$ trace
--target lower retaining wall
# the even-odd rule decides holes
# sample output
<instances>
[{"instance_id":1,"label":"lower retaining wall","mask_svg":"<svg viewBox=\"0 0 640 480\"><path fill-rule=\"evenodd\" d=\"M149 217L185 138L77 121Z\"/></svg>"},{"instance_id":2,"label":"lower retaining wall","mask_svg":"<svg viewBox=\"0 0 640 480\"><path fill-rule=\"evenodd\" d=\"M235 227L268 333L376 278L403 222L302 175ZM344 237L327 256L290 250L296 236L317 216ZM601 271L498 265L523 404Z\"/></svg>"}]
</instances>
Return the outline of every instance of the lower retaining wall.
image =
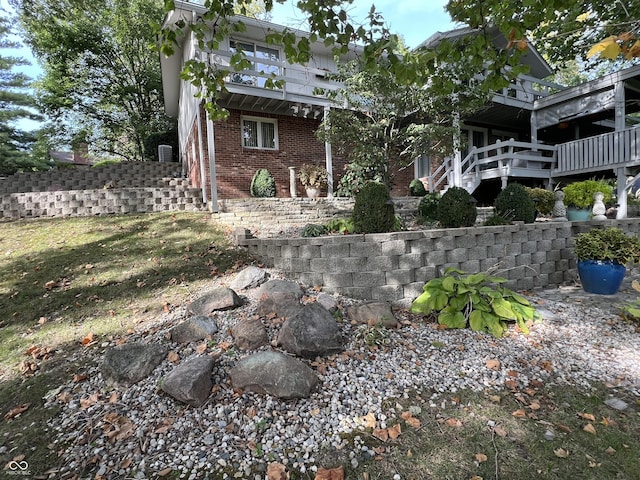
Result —
<instances>
[{"instance_id":1,"label":"lower retaining wall","mask_svg":"<svg viewBox=\"0 0 640 480\"><path fill-rule=\"evenodd\" d=\"M13 193L0 196L0 220L13 220L25 218L72 216L88 216L114 214L145 213L174 210L201 210L203 206L199 189L194 189L171 186L164 188L128 188L89 190L79 190L44 192Z\"/></svg>"},{"instance_id":2,"label":"lower retaining wall","mask_svg":"<svg viewBox=\"0 0 640 480\"><path fill-rule=\"evenodd\" d=\"M310 238L256 239L243 229L236 230L236 241L268 265L276 268L307 285L322 286L324 291L341 294L359 299L382 300L406 305L422 293L425 281L441 276L446 268L455 267L471 273L495 269L495 273L508 279L507 287L517 290L556 286L576 279L575 260L572 252L573 236L597 226L618 226L628 233L637 233L640 229L640 218L592 222L551 222L503 226L415 231L380 234L329 236Z\"/></svg>"}]
</instances>

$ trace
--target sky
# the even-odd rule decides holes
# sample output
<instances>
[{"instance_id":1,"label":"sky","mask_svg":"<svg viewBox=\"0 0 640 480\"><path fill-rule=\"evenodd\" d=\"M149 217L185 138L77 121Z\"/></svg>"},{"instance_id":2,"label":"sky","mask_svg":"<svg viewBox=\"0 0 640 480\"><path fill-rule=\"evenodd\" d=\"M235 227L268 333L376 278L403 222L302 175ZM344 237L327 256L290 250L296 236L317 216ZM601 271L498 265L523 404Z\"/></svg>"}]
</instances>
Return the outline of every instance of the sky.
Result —
<instances>
[{"instance_id":1,"label":"sky","mask_svg":"<svg viewBox=\"0 0 640 480\"><path fill-rule=\"evenodd\" d=\"M401 34L408 47L415 47L434 33L438 31L445 31L455 27L448 14L444 9L447 0L377 0L375 4L377 11L381 12L391 32ZM303 29L302 24L302 17L295 6L296 0L288 0L283 5L274 1L274 9L272 13L272 22L279 24ZM23 57L31 62L31 66L19 68L35 80L42 72L27 46L20 49L0 50L3 55ZM351 17L357 21L365 21L372 4L372 0L354 0L348 11ZM0 10L2 14L14 14L15 10L9 5L8 0L0 0ZM20 124L21 128L29 129L37 127L37 123Z\"/></svg>"}]
</instances>

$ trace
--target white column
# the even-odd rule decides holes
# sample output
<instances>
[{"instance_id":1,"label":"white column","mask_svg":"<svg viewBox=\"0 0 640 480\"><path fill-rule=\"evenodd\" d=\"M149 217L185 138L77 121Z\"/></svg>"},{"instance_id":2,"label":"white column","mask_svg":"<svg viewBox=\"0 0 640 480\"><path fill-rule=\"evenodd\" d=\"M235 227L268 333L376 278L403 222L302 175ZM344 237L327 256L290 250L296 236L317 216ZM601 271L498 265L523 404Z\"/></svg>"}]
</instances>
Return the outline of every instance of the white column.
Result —
<instances>
[{"instance_id":1,"label":"white column","mask_svg":"<svg viewBox=\"0 0 640 480\"><path fill-rule=\"evenodd\" d=\"M453 124L457 132L454 138L454 152L452 160L453 186L462 187L462 170L461 163L462 159L461 156L460 133L460 118L458 113L454 111Z\"/></svg>"},{"instance_id":2,"label":"white column","mask_svg":"<svg viewBox=\"0 0 640 480\"><path fill-rule=\"evenodd\" d=\"M203 136L201 118L200 107L200 103L195 99L196 107L196 116L198 139L199 157L199 161L201 182L201 186L203 202L206 206L207 202L206 181L204 163L204 155Z\"/></svg>"},{"instance_id":3,"label":"white column","mask_svg":"<svg viewBox=\"0 0 640 480\"><path fill-rule=\"evenodd\" d=\"M627 217L627 190L625 189L626 183L626 169L624 167L616 169L617 181L617 190L618 208L616 218L619 219L623 219Z\"/></svg>"},{"instance_id":4,"label":"white column","mask_svg":"<svg viewBox=\"0 0 640 480\"><path fill-rule=\"evenodd\" d=\"M329 142L325 142L325 167L327 171L327 180L328 184L327 189L327 197L333 197L333 176L332 153L331 145ZM329 116L330 107L325 105L324 110L324 116L325 128L328 128Z\"/></svg>"},{"instance_id":5,"label":"white column","mask_svg":"<svg viewBox=\"0 0 640 480\"><path fill-rule=\"evenodd\" d=\"M214 213L218 213L218 198L217 191L216 170L215 153L214 130L214 124L208 113L206 113L207 131L207 143L209 163L211 191L211 205L210 210Z\"/></svg>"},{"instance_id":6,"label":"white column","mask_svg":"<svg viewBox=\"0 0 640 480\"><path fill-rule=\"evenodd\" d=\"M626 126L625 117L625 102L624 81L618 81L614 87L615 118L615 131L620 131L624 130Z\"/></svg>"}]
</instances>

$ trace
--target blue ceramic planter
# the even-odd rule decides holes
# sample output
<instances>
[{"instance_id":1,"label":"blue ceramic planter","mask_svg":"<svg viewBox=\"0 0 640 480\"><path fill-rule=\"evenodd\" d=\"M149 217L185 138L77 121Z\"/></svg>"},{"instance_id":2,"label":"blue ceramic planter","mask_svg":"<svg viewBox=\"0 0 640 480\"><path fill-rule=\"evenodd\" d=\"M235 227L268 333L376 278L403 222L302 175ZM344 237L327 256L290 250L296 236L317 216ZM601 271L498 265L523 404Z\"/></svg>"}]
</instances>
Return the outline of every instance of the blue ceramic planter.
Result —
<instances>
[{"instance_id":1,"label":"blue ceramic planter","mask_svg":"<svg viewBox=\"0 0 640 480\"><path fill-rule=\"evenodd\" d=\"M625 266L611 261L604 261L586 260L577 262L578 273L584 290L589 293L608 295L613 295L618 291L624 278L626 270Z\"/></svg>"},{"instance_id":2,"label":"blue ceramic planter","mask_svg":"<svg viewBox=\"0 0 640 480\"><path fill-rule=\"evenodd\" d=\"M567 207L567 219L570 221L589 221L591 214L591 210L587 209L580 209L573 207Z\"/></svg>"}]
</instances>

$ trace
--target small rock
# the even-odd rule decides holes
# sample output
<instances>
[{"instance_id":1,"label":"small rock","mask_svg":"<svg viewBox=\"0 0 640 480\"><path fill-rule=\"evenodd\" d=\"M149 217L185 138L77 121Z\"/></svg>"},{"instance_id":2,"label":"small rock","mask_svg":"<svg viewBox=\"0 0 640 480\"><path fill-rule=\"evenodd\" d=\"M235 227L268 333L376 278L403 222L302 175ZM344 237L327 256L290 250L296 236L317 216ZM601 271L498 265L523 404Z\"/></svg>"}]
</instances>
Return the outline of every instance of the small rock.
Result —
<instances>
[{"instance_id":1,"label":"small rock","mask_svg":"<svg viewBox=\"0 0 640 480\"><path fill-rule=\"evenodd\" d=\"M266 329L262 322L259 318L242 319L231 329L231 333L234 338L237 347L241 350L245 351L250 350L254 350L269 343L269 341Z\"/></svg>"},{"instance_id":2,"label":"small rock","mask_svg":"<svg viewBox=\"0 0 640 480\"><path fill-rule=\"evenodd\" d=\"M137 343L129 343L106 350L101 369L102 374L108 384L126 384L130 385L136 383L149 375L158 364L162 361L168 351L164 346L152 344L148 345Z\"/></svg>"},{"instance_id":3,"label":"small rock","mask_svg":"<svg viewBox=\"0 0 640 480\"><path fill-rule=\"evenodd\" d=\"M317 303L312 303L305 306L294 316L286 320L282 326L278 335L277 343L288 352L301 356L311 358L342 351L343 347L342 339L338 325L332 315L323 307Z\"/></svg>"},{"instance_id":4,"label":"small rock","mask_svg":"<svg viewBox=\"0 0 640 480\"><path fill-rule=\"evenodd\" d=\"M622 400L617 398L610 398L604 401L605 404L614 409L622 411L628 408L628 404Z\"/></svg>"},{"instance_id":5,"label":"small rock","mask_svg":"<svg viewBox=\"0 0 640 480\"><path fill-rule=\"evenodd\" d=\"M188 308L188 312L193 315L200 316L207 316L215 311L226 310L236 308L242 305L242 301L235 291L226 287L217 287L192 302Z\"/></svg>"},{"instance_id":6,"label":"small rock","mask_svg":"<svg viewBox=\"0 0 640 480\"><path fill-rule=\"evenodd\" d=\"M163 391L180 401L195 407L202 405L208 397L211 391L213 384L211 378L211 374L214 364L214 360L208 356L201 356L189 360L181 364L175 368L165 377L161 387Z\"/></svg>"},{"instance_id":7,"label":"small rock","mask_svg":"<svg viewBox=\"0 0 640 480\"><path fill-rule=\"evenodd\" d=\"M237 290L243 290L257 287L263 283L268 279L268 275L265 270L254 266L249 266L238 273L230 284L230 288Z\"/></svg>"},{"instance_id":8,"label":"small rock","mask_svg":"<svg viewBox=\"0 0 640 480\"><path fill-rule=\"evenodd\" d=\"M337 301L334 296L323 292L317 296L316 301L325 308L331 313L334 313L337 309L338 305Z\"/></svg>"},{"instance_id":9,"label":"small rock","mask_svg":"<svg viewBox=\"0 0 640 480\"><path fill-rule=\"evenodd\" d=\"M397 328L398 323L391 309L391 304L384 302L372 302L347 308L347 316L351 321L359 324L376 325L382 325L387 328Z\"/></svg>"},{"instance_id":10,"label":"small rock","mask_svg":"<svg viewBox=\"0 0 640 480\"><path fill-rule=\"evenodd\" d=\"M204 316L194 316L177 325L170 330L171 340L177 343L188 343L198 341L216 333L218 329L217 325L214 319Z\"/></svg>"}]
</instances>

